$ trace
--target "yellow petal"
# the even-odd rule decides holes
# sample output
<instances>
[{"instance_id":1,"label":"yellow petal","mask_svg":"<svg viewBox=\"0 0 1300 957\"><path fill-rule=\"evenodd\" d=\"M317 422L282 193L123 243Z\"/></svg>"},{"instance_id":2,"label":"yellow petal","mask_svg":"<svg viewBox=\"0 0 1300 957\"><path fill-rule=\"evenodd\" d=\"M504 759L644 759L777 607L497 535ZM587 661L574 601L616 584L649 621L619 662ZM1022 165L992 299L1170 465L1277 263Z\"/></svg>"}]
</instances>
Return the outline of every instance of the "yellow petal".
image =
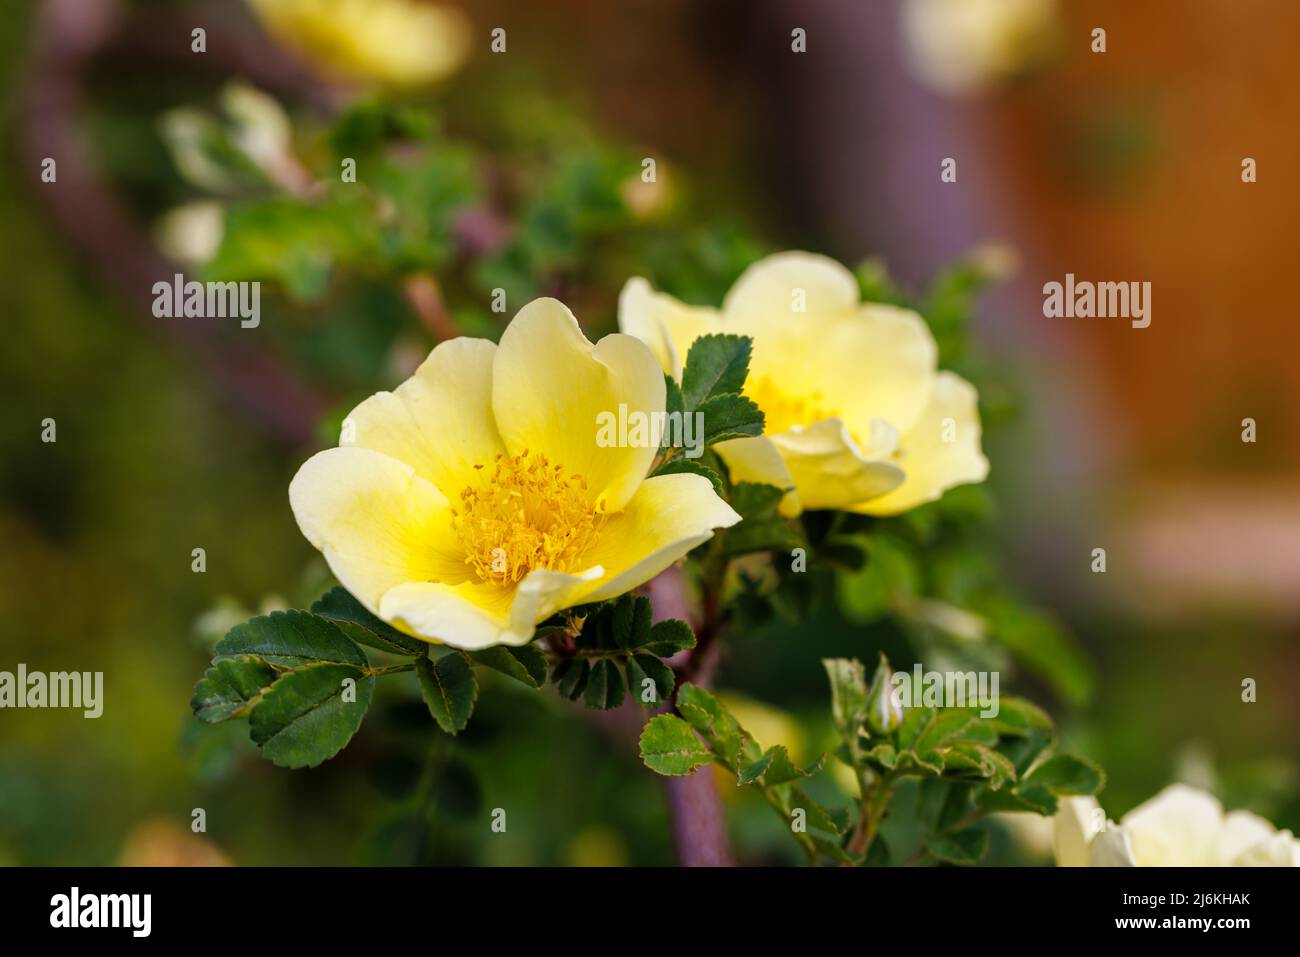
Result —
<instances>
[{"instance_id":1,"label":"yellow petal","mask_svg":"<svg viewBox=\"0 0 1300 957\"><path fill-rule=\"evenodd\" d=\"M1096 835L1104 826L1105 821L1100 805L1094 797L1062 797L1058 803L1058 810L1053 821L1053 843L1057 866L1070 867L1085 867L1089 865L1089 846Z\"/></svg>"},{"instance_id":2,"label":"yellow petal","mask_svg":"<svg viewBox=\"0 0 1300 957\"><path fill-rule=\"evenodd\" d=\"M957 375L944 371L936 377L929 403L915 425L900 436L897 462L906 474L904 483L888 495L862 503L852 510L875 515L892 515L937 499L949 488L961 484L981 481L988 475L989 465L981 449L981 429L978 411L978 398L974 387Z\"/></svg>"},{"instance_id":3,"label":"yellow petal","mask_svg":"<svg viewBox=\"0 0 1300 957\"><path fill-rule=\"evenodd\" d=\"M725 331L720 324L717 309L689 306L666 294L656 292L645 279L636 277L626 283L619 297L618 319L620 331L646 343L665 371L680 380L683 365L691 344L701 335Z\"/></svg>"},{"instance_id":4,"label":"yellow petal","mask_svg":"<svg viewBox=\"0 0 1300 957\"><path fill-rule=\"evenodd\" d=\"M451 6L419 3L408 0L251 0L252 7L270 32L314 62L323 72L347 79L416 86L434 82L459 68L469 54L473 27L463 12Z\"/></svg>"},{"instance_id":5,"label":"yellow petal","mask_svg":"<svg viewBox=\"0 0 1300 957\"><path fill-rule=\"evenodd\" d=\"M712 536L714 529L728 527L740 521L740 516L716 494L708 479L694 474L679 473L658 476L646 479L623 511L610 517L599 539L584 556L587 563L602 565L607 577L583 600L596 601L616 597L646 582Z\"/></svg>"},{"instance_id":6,"label":"yellow petal","mask_svg":"<svg viewBox=\"0 0 1300 957\"><path fill-rule=\"evenodd\" d=\"M456 586L427 581L399 584L383 594L379 610L380 616L403 630L430 641L436 641L467 650L475 650L498 644L522 645L532 638L531 629L526 636L513 634L508 626L509 593L499 589L500 594L493 596L490 589L478 583L466 583Z\"/></svg>"},{"instance_id":7,"label":"yellow petal","mask_svg":"<svg viewBox=\"0 0 1300 957\"><path fill-rule=\"evenodd\" d=\"M1221 831L1216 835L1212 863L1216 866L1236 866L1236 861L1245 856L1256 846L1267 847L1277 833L1276 828L1265 819L1248 811L1238 810L1226 814Z\"/></svg>"},{"instance_id":8,"label":"yellow petal","mask_svg":"<svg viewBox=\"0 0 1300 957\"><path fill-rule=\"evenodd\" d=\"M807 428L790 430L770 436L770 440L782 456L793 477L803 509L825 509L846 508L857 503L884 495L904 482L903 471L887 459L888 452L879 448L890 444L884 436L889 427L879 420L875 425L868 450L860 448L839 418L829 418L813 424Z\"/></svg>"},{"instance_id":9,"label":"yellow petal","mask_svg":"<svg viewBox=\"0 0 1300 957\"><path fill-rule=\"evenodd\" d=\"M453 586L432 582L417 582L400 585L385 593L381 601L381 616L419 636L467 650L476 650L499 644L515 646L526 644L533 639L536 625L560 610L582 602L604 570L597 566L577 575L541 570L533 570L516 586L511 587L473 582Z\"/></svg>"},{"instance_id":10,"label":"yellow petal","mask_svg":"<svg viewBox=\"0 0 1300 957\"><path fill-rule=\"evenodd\" d=\"M361 403L345 418L339 444L374 449L413 467L417 473L453 498L472 481L475 465L490 465L505 448L498 434L491 406L493 361L498 347L486 339L459 338L440 343L411 377L392 392L380 392Z\"/></svg>"},{"instance_id":11,"label":"yellow petal","mask_svg":"<svg viewBox=\"0 0 1300 957\"><path fill-rule=\"evenodd\" d=\"M826 256L795 251L774 254L756 262L746 269L726 295L723 305L724 320L729 324L735 322L749 327L782 330L806 317L821 320L841 317L855 309L859 302L859 287L853 274L838 262Z\"/></svg>"},{"instance_id":12,"label":"yellow petal","mask_svg":"<svg viewBox=\"0 0 1300 957\"><path fill-rule=\"evenodd\" d=\"M661 413L665 407L665 388L662 369L647 346L631 335L608 335L593 347L568 309L555 299L538 299L523 308L504 332L494 361L492 403L498 427L509 453L535 450L587 481L594 500L603 500L607 511L617 511L630 499L645 476L658 449L648 442L632 447L603 447L596 442L602 415L618 416L622 405L630 413Z\"/></svg>"},{"instance_id":13,"label":"yellow petal","mask_svg":"<svg viewBox=\"0 0 1300 957\"><path fill-rule=\"evenodd\" d=\"M873 418L882 418L902 432L921 414L929 395L937 363L937 347L926 323L916 312L885 304L860 304L857 281L845 267L827 257L798 252L773 255L751 266L727 295L723 309L725 330L750 335L755 339L750 378L756 395L775 393L785 396L784 406L806 408L812 413L806 421L782 425L809 425L814 419L838 416L856 433L865 430Z\"/></svg>"},{"instance_id":14,"label":"yellow petal","mask_svg":"<svg viewBox=\"0 0 1300 957\"><path fill-rule=\"evenodd\" d=\"M903 434L917 421L926 407L934 386L938 349L926 322L915 312L890 305L871 303L860 306L847 318L830 326L813 344L814 379L810 383L822 395L821 403L842 417L856 431L864 429L873 418L883 419Z\"/></svg>"},{"instance_id":15,"label":"yellow petal","mask_svg":"<svg viewBox=\"0 0 1300 957\"><path fill-rule=\"evenodd\" d=\"M778 510L783 516L790 518L798 516L803 510L793 476L780 452L767 435L727 440L712 447L724 461L733 482L751 482L771 485L788 490L780 503Z\"/></svg>"},{"instance_id":16,"label":"yellow petal","mask_svg":"<svg viewBox=\"0 0 1300 957\"><path fill-rule=\"evenodd\" d=\"M380 598L392 587L406 582L434 580L454 583L466 580L468 572L451 526L449 503L444 495L407 465L374 450L356 448L334 448L316 454L302 465L289 486L290 506L305 537L321 551L335 576L366 608L380 615Z\"/></svg>"},{"instance_id":17,"label":"yellow petal","mask_svg":"<svg viewBox=\"0 0 1300 957\"><path fill-rule=\"evenodd\" d=\"M1130 835L1124 828L1109 821L1107 826L1095 836L1089 848L1088 867L1128 867L1139 866L1135 857Z\"/></svg>"},{"instance_id":18,"label":"yellow petal","mask_svg":"<svg viewBox=\"0 0 1300 957\"><path fill-rule=\"evenodd\" d=\"M1133 809L1121 821L1130 839L1135 858L1140 866L1211 866L1214 843L1224 819L1222 806L1211 794L1185 785L1175 784L1166 788L1153 798Z\"/></svg>"}]
</instances>

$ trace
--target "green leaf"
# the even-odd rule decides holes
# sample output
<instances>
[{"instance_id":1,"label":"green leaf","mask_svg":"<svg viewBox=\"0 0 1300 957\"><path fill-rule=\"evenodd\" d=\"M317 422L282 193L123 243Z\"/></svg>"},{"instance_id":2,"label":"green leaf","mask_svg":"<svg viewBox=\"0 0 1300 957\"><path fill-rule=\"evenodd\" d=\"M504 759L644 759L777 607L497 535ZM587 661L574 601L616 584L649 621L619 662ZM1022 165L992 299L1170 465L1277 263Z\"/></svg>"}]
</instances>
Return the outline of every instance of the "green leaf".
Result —
<instances>
[{"instance_id":1,"label":"green leaf","mask_svg":"<svg viewBox=\"0 0 1300 957\"><path fill-rule=\"evenodd\" d=\"M696 410L702 417L704 446L709 446L730 439L762 435L765 424L764 414L751 399L740 395L718 395L704 401Z\"/></svg>"},{"instance_id":2,"label":"green leaf","mask_svg":"<svg viewBox=\"0 0 1300 957\"><path fill-rule=\"evenodd\" d=\"M973 827L960 831L931 836L925 842L925 848L935 858L948 863L960 865L974 865L986 854L988 843L988 832L982 827Z\"/></svg>"},{"instance_id":3,"label":"green leaf","mask_svg":"<svg viewBox=\"0 0 1300 957\"><path fill-rule=\"evenodd\" d=\"M1026 785L1045 788L1057 795L1090 795L1098 793L1104 787L1105 777L1101 769L1091 762L1077 756L1066 754L1058 754L1049 758L1032 770L1025 779Z\"/></svg>"},{"instance_id":4,"label":"green leaf","mask_svg":"<svg viewBox=\"0 0 1300 957\"><path fill-rule=\"evenodd\" d=\"M857 864L858 860L847 852L837 843L812 835L808 837L820 854L839 864Z\"/></svg>"},{"instance_id":5,"label":"green leaf","mask_svg":"<svg viewBox=\"0 0 1300 957\"><path fill-rule=\"evenodd\" d=\"M712 334L699 337L692 344L688 352L682 375L681 389L686 410L694 410L711 397L741 392L747 377L752 345L750 337L726 334Z\"/></svg>"},{"instance_id":6,"label":"green leaf","mask_svg":"<svg viewBox=\"0 0 1300 957\"><path fill-rule=\"evenodd\" d=\"M624 688L623 677L615 663L607 658L596 661L593 665L584 693L587 707L602 710L607 710L619 707L624 699Z\"/></svg>"},{"instance_id":7,"label":"green leaf","mask_svg":"<svg viewBox=\"0 0 1300 957\"><path fill-rule=\"evenodd\" d=\"M963 710L943 709L935 714L920 732L912 746L913 751L923 754L939 749L951 739L959 736L963 730L969 726L973 720L969 713Z\"/></svg>"},{"instance_id":8,"label":"green leaf","mask_svg":"<svg viewBox=\"0 0 1300 957\"><path fill-rule=\"evenodd\" d=\"M672 715L659 715L647 723L640 737L640 754L646 766L660 775L677 776L689 774L697 768L711 763L713 759L709 749L704 746L689 725L679 717Z\"/></svg>"},{"instance_id":9,"label":"green leaf","mask_svg":"<svg viewBox=\"0 0 1300 957\"><path fill-rule=\"evenodd\" d=\"M473 711L478 692L477 682L468 659L460 653L452 652L435 661L425 657L416 660L416 672L422 696L431 713L444 732L454 735L464 729Z\"/></svg>"},{"instance_id":10,"label":"green leaf","mask_svg":"<svg viewBox=\"0 0 1300 957\"><path fill-rule=\"evenodd\" d=\"M885 770L891 770L896 767L898 758L895 748L887 742L881 742L866 752L864 756L867 761Z\"/></svg>"},{"instance_id":11,"label":"green leaf","mask_svg":"<svg viewBox=\"0 0 1300 957\"><path fill-rule=\"evenodd\" d=\"M951 771L963 768L974 772L982 778L987 779L988 786L996 790L1002 787L1007 783L1015 781L1017 776L1014 764L1003 755L984 745L963 740L945 751L945 769Z\"/></svg>"},{"instance_id":12,"label":"green leaf","mask_svg":"<svg viewBox=\"0 0 1300 957\"><path fill-rule=\"evenodd\" d=\"M670 417L674 412L683 417L686 410L685 400L680 387L675 379L665 372L665 411ZM668 435L666 431L663 439L667 441Z\"/></svg>"},{"instance_id":13,"label":"green leaf","mask_svg":"<svg viewBox=\"0 0 1300 957\"><path fill-rule=\"evenodd\" d=\"M756 782L765 788L775 787L808 777L820 770L824 763L824 755L806 769L801 769L793 762L784 746L778 745L768 749L760 759L741 768L737 774L737 784L742 786Z\"/></svg>"},{"instance_id":14,"label":"green leaf","mask_svg":"<svg viewBox=\"0 0 1300 957\"><path fill-rule=\"evenodd\" d=\"M612 616L613 637L616 644L620 649L627 650L643 647L648 641L651 633L652 609L650 601L643 596L629 596L621 598L613 607Z\"/></svg>"},{"instance_id":15,"label":"green leaf","mask_svg":"<svg viewBox=\"0 0 1300 957\"><path fill-rule=\"evenodd\" d=\"M369 665L364 653L330 620L302 611L291 610L253 618L231 629L215 647L215 659L254 655L271 664L292 667L323 662L350 663L364 668Z\"/></svg>"},{"instance_id":16,"label":"green leaf","mask_svg":"<svg viewBox=\"0 0 1300 957\"><path fill-rule=\"evenodd\" d=\"M539 688L546 682L547 664L545 656L536 645L531 644L515 647L497 645L469 653L474 662L502 673L533 688Z\"/></svg>"},{"instance_id":17,"label":"green leaf","mask_svg":"<svg viewBox=\"0 0 1300 957\"><path fill-rule=\"evenodd\" d=\"M677 708L680 715L693 727L702 734L721 763L730 770L737 771L742 761L752 762L761 756L761 752L749 734L741 727L739 723L712 694L688 682L679 689L677 697Z\"/></svg>"},{"instance_id":18,"label":"green leaf","mask_svg":"<svg viewBox=\"0 0 1300 957\"><path fill-rule=\"evenodd\" d=\"M728 555L738 555L750 552L771 550L787 552L797 547L806 547L806 542L796 523L782 518L776 510L786 491L778 487L761 483L742 482L733 485L730 503L745 521L727 530L725 540Z\"/></svg>"},{"instance_id":19,"label":"green leaf","mask_svg":"<svg viewBox=\"0 0 1300 957\"><path fill-rule=\"evenodd\" d=\"M923 729L929 724L935 713L933 708L921 706L905 708L902 721L897 731L897 740L900 751L911 749Z\"/></svg>"},{"instance_id":20,"label":"green leaf","mask_svg":"<svg viewBox=\"0 0 1300 957\"><path fill-rule=\"evenodd\" d=\"M982 718L981 723L990 725L1001 735L1024 736L1037 729L1050 731L1053 727L1053 721L1041 708L1024 699L1012 697L1002 697L999 702L999 710L996 716L989 718Z\"/></svg>"},{"instance_id":21,"label":"green leaf","mask_svg":"<svg viewBox=\"0 0 1300 957\"><path fill-rule=\"evenodd\" d=\"M667 619L656 623L650 628L645 649L658 657L667 658L680 651L691 649L696 646L696 638L688 623L679 619Z\"/></svg>"},{"instance_id":22,"label":"green leaf","mask_svg":"<svg viewBox=\"0 0 1300 957\"><path fill-rule=\"evenodd\" d=\"M832 706L831 711L833 721L841 737L848 739L856 735L866 715L867 688L864 668L861 662L855 659L821 659L830 681Z\"/></svg>"},{"instance_id":23,"label":"green leaf","mask_svg":"<svg viewBox=\"0 0 1300 957\"><path fill-rule=\"evenodd\" d=\"M671 668L653 654L637 653L627 660L627 677L629 690L636 700L644 706L652 707L670 699L675 683L675 676ZM646 680L652 681L653 687L651 692L654 696L654 700L646 701Z\"/></svg>"},{"instance_id":24,"label":"green leaf","mask_svg":"<svg viewBox=\"0 0 1300 957\"><path fill-rule=\"evenodd\" d=\"M332 757L344 747L360 726L373 695L374 679L354 664L318 663L285 673L276 680L252 709L249 720L250 736L266 757L282 767L295 768L315 766ZM350 688L355 694L345 694Z\"/></svg>"},{"instance_id":25,"label":"green leaf","mask_svg":"<svg viewBox=\"0 0 1300 957\"><path fill-rule=\"evenodd\" d=\"M429 648L428 644L402 632L370 612L345 588L338 586L326 593L311 606L312 613L335 622L352 640L388 653L405 656L423 656Z\"/></svg>"},{"instance_id":26,"label":"green leaf","mask_svg":"<svg viewBox=\"0 0 1300 957\"><path fill-rule=\"evenodd\" d=\"M820 805L802 790L796 787L791 789L790 798L790 807L792 811L799 808L803 809L806 815L806 822L809 827L831 834L841 834L844 828L844 820Z\"/></svg>"},{"instance_id":27,"label":"green leaf","mask_svg":"<svg viewBox=\"0 0 1300 957\"><path fill-rule=\"evenodd\" d=\"M559 693L570 700L575 700L582 695L590 674L590 665L585 659L571 658L557 664L552 672L551 679L557 686Z\"/></svg>"},{"instance_id":28,"label":"green leaf","mask_svg":"<svg viewBox=\"0 0 1300 957\"><path fill-rule=\"evenodd\" d=\"M703 464L697 459L692 459L679 455L659 467L653 474L657 476L672 474L692 474L699 475L710 481L717 495L722 496L724 492L721 478L715 470Z\"/></svg>"},{"instance_id":29,"label":"green leaf","mask_svg":"<svg viewBox=\"0 0 1300 957\"><path fill-rule=\"evenodd\" d=\"M264 660L250 655L216 660L196 686L190 705L198 719L206 723L216 723L245 714L250 703L275 681L276 673Z\"/></svg>"},{"instance_id":30,"label":"green leaf","mask_svg":"<svg viewBox=\"0 0 1300 957\"><path fill-rule=\"evenodd\" d=\"M1023 784L1013 789L987 790L979 797L979 806L987 811L1028 811L1044 816L1053 816L1057 810L1057 798L1047 788Z\"/></svg>"}]
</instances>

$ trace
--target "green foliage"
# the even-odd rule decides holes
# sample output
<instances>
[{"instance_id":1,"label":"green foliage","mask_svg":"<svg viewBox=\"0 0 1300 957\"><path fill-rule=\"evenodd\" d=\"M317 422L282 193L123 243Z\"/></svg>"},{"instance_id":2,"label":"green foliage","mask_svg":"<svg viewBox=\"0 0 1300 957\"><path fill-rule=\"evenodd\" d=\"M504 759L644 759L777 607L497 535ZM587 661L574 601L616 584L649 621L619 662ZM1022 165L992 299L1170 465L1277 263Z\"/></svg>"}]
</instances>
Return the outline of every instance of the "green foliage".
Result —
<instances>
[{"instance_id":1,"label":"green foliage","mask_svg":"<svg viewBox=\"0 0 1300 957\"><path fill-rule=\"evenodd\" d=\"M468 657L458 652L451 652L434 661L427 657L416 659L415 670L422 697L439 726L448 734L456 734L465 728L473 711L478 694L478 686Z\"/></svg>"},{"instance_id":2,"label":"green foliage","mask_svg":"<svg viewBox=\"0 0 1300 957\"><path fill-rule=\"evenodd\" d=\"M641 757L646 766L660 775L683 775L712 762L734 774L738 786L756 789L781 817L813 862L824 856L839 861L846 856L837 840L845 830L845 821L810 798L797 784L820 772L826 760L824 755L807 767L799 768L780 744L764 749L714 695L688 682L679 689L676 703L677 715L658 715L645 725L640 741Z\"/></svg>"},{"instance_id":3,"label":"green foliage","mask_svg":"<svg viewBox=\"0 0 1300 957\"><path fill-rule=\"evenodd\" d=\"M550 678L562 696L574 701L581 697L589 708L605 710L620 706L629 690L635 700L647 707L655 707L671 696L675 682L673 670L662 660L695 647L695 637L689 625L679 620L652 621L651 602L643 596L627 595L591 608L575 610L555 620L560 631L552 645L554 661Z\"/></svg>"},{"instance_id":4,"label":"green foliage","mask_svg":"<svg viewBox=\"0 0 1300 957\"><path fill-rule=\"evenodd\" d=\"M340 751L360 727L372 697L375 679L366 669L350 664L320 662L284 673L267 689L249 715L250 736L265 756L277 764L289 768L311 767L320 764Z\"/></svg>"},{"instance_id":5,"label":"green foliage","mask_svg":"<svg viewBox=\"0 0 1300 957\"><path fill-rule=\"evenodd\" d=\"M363 606L345 589L339 586L332 589L315 602L311 608L312 613L331 620L354 641L380 651L401 655L423 655L429 647L426 643L402 632L380 619Z\"/></svg>"},{"instance_id":6,"label":"green foliage","mask_svg":"<svg viewBox=\"0 0 1300 957\"><path fill-rule=\"evenodd\" d=\"M746 381L752 349L752 340L747 336L712 334L699 337L691 345L683 368L681 388L684 405L687 410L697 409L707 400L727 395L738 395L742 391Z\"/></svg>"},{"instance_id":7,"label":"green foliage","mask_svg":"<svg viewBox=\"0 0 1300 957\"><path fill-rule=\"evenodd\" d=\"M869 685L859 661L833 658L824 662L831 683L832 717L842 746L837 753L859 780L862 798L861 825L848 845L858 862L871 860L871 845L901 779L918 777L941 811L929 818L915 853L945 863L968 864L977 862L987 848L987 835L978 825L979 817L993 810L1024 810L1046 815L1055 813L1057 795L1098 793L1105 784L1101 770L1081 757L1055 751L1055 735L1049 717L1033 704L1013 697L999 698L996 714L985 716L977 707L937 707L894 700L901 713L898 721L878 721L874 702L894 684L889 664L883 655Z\"/></svg>"}]
</instances>

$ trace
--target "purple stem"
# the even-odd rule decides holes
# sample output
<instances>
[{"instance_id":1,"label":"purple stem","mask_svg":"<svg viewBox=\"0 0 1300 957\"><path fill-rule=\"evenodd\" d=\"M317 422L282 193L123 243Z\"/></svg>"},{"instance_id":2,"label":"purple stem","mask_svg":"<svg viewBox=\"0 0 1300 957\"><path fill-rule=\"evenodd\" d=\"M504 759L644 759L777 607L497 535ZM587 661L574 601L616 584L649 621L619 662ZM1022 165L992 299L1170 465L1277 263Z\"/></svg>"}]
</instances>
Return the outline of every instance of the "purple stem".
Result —
<instances>
[{"instance_id":1,"label":"purple stem","mask_svg":"<svg viewBox=\"0 0 1300 957\"><path fill-rule=\"evenodd\" d=\"M686 776L665 778L667 806L675 847L680 865L690 867L734 866L722 804L712 767L707 765ZM679 618L692 621L684 576L680 568L670 567L650 582L648 588L656 620ZM707 684L709 668L701 668L694 679L697 684ZM673 659L674 667L682 664Z\"/></svg>"}]
</instances>

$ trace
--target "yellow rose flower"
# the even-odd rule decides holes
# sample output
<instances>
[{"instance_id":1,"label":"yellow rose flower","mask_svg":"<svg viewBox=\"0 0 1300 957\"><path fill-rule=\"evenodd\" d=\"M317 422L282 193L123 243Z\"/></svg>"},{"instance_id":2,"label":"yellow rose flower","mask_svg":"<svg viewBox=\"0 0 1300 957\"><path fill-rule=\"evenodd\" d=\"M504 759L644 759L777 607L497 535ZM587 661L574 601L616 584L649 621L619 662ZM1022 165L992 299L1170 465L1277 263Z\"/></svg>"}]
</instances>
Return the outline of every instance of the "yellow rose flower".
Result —
<instances>
[{"instance_id":1,"label":"yellow rose flower","mask_svg":"<svg viewBox=\"0 0 1300 957\"><path fill-rule=\"evenodd\" d=\"M647 342L667 372L679 378L690 344L700 335L731 332L752 337L753 350L745 392L766 415L764 436L731 440L715 446L735 480L763 482L790 490L782 503L782 513L793 516L803 509L842 509L876 515L895 514L936 499L951 486L984 480L989 469L980 444L981 431L975 387L955 374L937 370L937 346L925 322L917 313L889 305L861 302L854 274L825 256L786 251L752 264L726 295L721 310L689 306L654 290L643 278L630 279L619 298L619 328Z\"/></svg>"},{"instance_id":2,"label":"yellow rose flower","mask_svg":"<svg viewBox=\"0 0 1300 957\"><path fill-rule=\"evenodd\" d=\"M605 447L597 443L597 417L625 407L647 414L664 411L666 385L653 355L634 337L610 334L593 347L566 306L553 299L539 299L523 308L496 343L462 337L439 344L408 382L363 401L345 420L339 447L317 453L302 466L289 487L290 504L303 534L324 556L337 579L367 608L399 629L425 640L468 649L528 643L536 624L567 607L615 597L641 585L739 517L701 476L681 473L646 478L656 447Z\"/></svg>"},{"instance_id":3,"label":"yellow rose flower","mask_svg":"<svg viewBox=\"0 0 1300 957\"><path fill-rule=\"evenodd\" d=\"M1132 810L1117 824L1108 821L1095 797L1063 798L1054 820L1057 866L1300 866L1300 842L1287 830L1278 831L1272 824L1257 815L1239 810L1225 814L1221 803L1208 792L1176 783Z\"/></svg>"},{"instance_id":4,"label":"yellow rose flower","mask_svg":"<svg viewBox=\"0 0 1300 957\"><path fill-rule=\"evenodd\" d=\"M434 83L458 69L468 57L472 31L466 15L454 7L404 0L248 0L252 8L269 32L317 66L322 72L346 80L374 82L396 86L418 86Z\"/></svg>"}]
</instances>

